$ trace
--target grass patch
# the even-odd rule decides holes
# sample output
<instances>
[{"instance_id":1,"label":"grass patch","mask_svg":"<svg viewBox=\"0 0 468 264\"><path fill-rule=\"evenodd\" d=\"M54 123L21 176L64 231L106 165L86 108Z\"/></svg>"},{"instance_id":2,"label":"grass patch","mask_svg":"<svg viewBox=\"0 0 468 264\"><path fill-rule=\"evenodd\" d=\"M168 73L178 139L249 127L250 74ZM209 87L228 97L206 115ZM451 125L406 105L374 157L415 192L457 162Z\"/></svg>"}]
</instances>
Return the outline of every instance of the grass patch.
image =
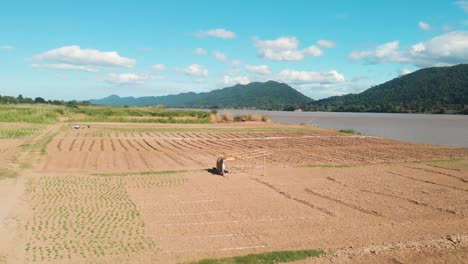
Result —
<instances>
[{"instance_id":1,"label":"grass patch","mask_svg":"<svg viewBox=\"0 0 468 264\"><path fill-rule=\"evenodd\" d=\"M196 262L199 264L269 264L282 263L294 261L301 260L312 257L317 257L325 254L325 252L321 250L301 250L297 251L278 251L256 254L252 254L244 256L240 256L236 257L219 259L207 259Z\"/></svg>"},{"instance_id":2,"label":"grass patch","mask_svg":"<svg viewBox=\"0 0 468 264\"><path fill-rule=\"evenodd\" d=\"M69 122L105 122L128 123L153 123L176 124L202 124L211 122L210 118L206 118L184 119L176 119L172 117L167 118L163 117L155 118L138 118L138 119L126 117L101 116L100 116L93 116L89 117L70 119Z\"/></svg>"},{"instance_id":3,"label":"grass patch","mask_svg":"<svg viewBox=\"0 0 468 264\"><path fill-rule=\"evenodd\" d=\"M138 172L118 173L106 173L96 174L92 174L90 175L97 176L102 176L106 177L115 176L123 176L142 175L166 175L175 174L192 172L197 171L202 171L200 170L168 170L164 171L152 171Z\"/></svg>"},{"instance_id":4,"label":"grass patch","mask_svg":"<svg viewBox=\"0 0 468 264\"><path fill-rule=\"evenodd\" d=\"M452 158L450 159L444 159L434 160L420 161L412 162L415 163L420 163L439 168L452 170L461 171L468 171L468 159L456 158Z\"/></svg>"},{"instance_id":5,"label":"grass patch","mask_svg":"<svg viewBox=\"0 0 468 264\"><path fill-rule=\"evenodd\" d=\"M411 163L442 163L459 162L465 160L461 158L450 158L448 159L444 159L430 160L414 161Z\"/></svg>"},{"instance_id":6,"label":"grass patch","mask_svg":"<svg viewBox=\"0 0 468 264\"><path fill-rule=\"evenodd\" d=\"M10 178L16 178L18 174L18 172L16 171L0 171L0 180Z\"/></svg>"},{"instance_id":7,"label":"grass patch","mask_svg":"<svg viewBox=\"0 0 468 264\"><path fill-rule=\"evenodd\" d=\"M136 133L148 132L153 133L175 133L173 132L189 133L193 132L194 133L286 133L309 132L319 131L323 129L311 127L257 127L259 128L253 127L102 127L101 130L113 131L113 132Z\"/></svg>"},{"instance_id":8,"label":"grass patch","mask_svg":"<svg viewBox=\"0 0 468 264\"><path fill-rule=\"evenodd\" d=\"M192 124L209 123L211 122L210 113L204 111L168 109L161 107L124 107L102 106L88 106L84 107L80 107L67 109L75 116L69 121L74 122L117 122L140 123L171 123Z\"/></svg>"},{"instance_id":9,"label":"grass patch","mask_svg":"<svg viewBox=\"0 0 468 264\"><path fill-rule=\"evenodd\" d=\"M47 146L53 139L58 133L59 132L47 135L41 140L37 143L37 147L40 151L42 155L45 155L47 153L46 148L47 150Z\"/></svg>"},{"instance_id":10,"label":"grass patch","mask_svg":"<svg viewBox=\"0 0 468 264\"><path fill-rule=\"evenodd\" d=\"M64 113L64 107L51 106L43 105L0 105L0 122L18 122L37 123L41 123L45 124L57 122L59 120L59 116Z\"/></svg>"},{"instance_id":11,"label":"grass patch","mask_svg":"<svg viewBox=\"0 0 468 264\"><path fill-rule=\"evenodd\" d=\"M188 110L168 109L160 107L125 107L103 106L85 106L87 107L69 108L70 112L77 114L83 114L90 117L124 117L128 116L135 117L164 117L168 118L183 117L206 118L210 118L210 113L203 111L192 110Z\"/></svg>"},{"instance_id":12,"label":"grass patch","mask_svg":"<svg viewBox=\"0 0 468 264\"><path fill-rule=\"evenodd\" d=\"M42 128L36 127L1 127L0 130L0 138L6 138L11 139L24 138L37 134L41 129Z\"/></svg>"},{"instance_id":13,"label":"grass patch","mask_svg":"<svg viewBox=\"0 0 468 264\"><path fill-rule=\"evenodd\" d=\"M29 144L25 144L21 145L22 148L29 149L33 151L37 151L41 153L41 155L45 155L47 152L47 147L48 145L59 132L54 132L56 133L49 133L44 136L33 143Z\"/></svg>"},{"instance_id":14,"label":"grass patch","mask_svg":"<svg viewBox=\"0 0 468 264\"><path fill-rule=\"evenodd\" d=\"M298 165L300 166L295 166L298 167L315 168L348 168L357 167L360 165Z\"/></svg>"},{"instance_id":15,"label":"grass patch","mask_svg":"<svg viewBox=\"0 0 468 264\"><path fill-rule=\"evenodd\" d=\"M342 129L340 130L339 131L339 132L344 133L352 134L357 135L361 135L361 133L352 129Z\"/></svg>"},{"instance_id":16,"label":"grass patch","mask_svg":"<svg viewBox=\"0 0 468 264\"><path fill-rule=\"evenodd\" d=\"M64 118L72 122L120 122L143 123L171 123L192 124L211 123L210 113L204 111L167 109L160 107L123 107L101 106L78 106L74 107L33 104L19 104L17 105L0 105L0 122L15 122L42 123L46 124L58 122L60 118Z\"/></svg>"}]
</instances>

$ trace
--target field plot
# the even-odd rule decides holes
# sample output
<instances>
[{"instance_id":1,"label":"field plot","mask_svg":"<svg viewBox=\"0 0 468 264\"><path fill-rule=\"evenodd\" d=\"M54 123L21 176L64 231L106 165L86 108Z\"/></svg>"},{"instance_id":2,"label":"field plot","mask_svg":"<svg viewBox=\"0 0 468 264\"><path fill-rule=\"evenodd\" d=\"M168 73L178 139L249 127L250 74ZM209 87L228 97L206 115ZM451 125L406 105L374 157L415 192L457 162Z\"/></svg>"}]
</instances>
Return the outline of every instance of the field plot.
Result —
<instances>
[{"instance_id":1,"label":"field plot","mask_svg":"<svg viewBox=\"0 0 468 264\"><path fill-rule=\"evenodd\" d=\"M48 147L48 159L43 168L46 172L52 170L105 172L120 171L150 171L205 168L212 166L216 157L221 154L243 152L255 150L264 150L273 153L268 161L275 164L296 165L351 165L426 160L441 157L458 157L466 155L466 150L411 144L390 140L345 134L303 126L274 126L270 127L249 125L239 126L231 126L185 125L185 127L155 126L114 126L97 124L88 129L66 130L60 133Z\"/></svg>"},{"instance_id":2,"label":"field plot","mask_svg":"<svg viewBox=\"0 0 468 264\"><path fill-rule=\"evenodd\" d=\"M13 177L16 173L17 168L16 160L19 153L23 144L24 144L30 139L40 133L43 129L43 127L38 125L28 125L17 123L10 123L6 124L1 122L0 127L0 179L3 177Z\"/></svg>"},{"instance_id":3,"label":"field plot","mask_svg":"<svg viewBox=\"0 0 468 264\"><path fill-rule=\"evenodd\" d=\"M38 261L47 262L63 259L109 257L121 255L128 255L154 248L154 243L145 235L144 224L135 205L128 197L123 180L119 178L105 177L87 177L48 176L37 179L29 184L28 194L33 212L32 218L25 225L26 236L26 262L34 262Z\"/></svg>"},{"instance_id":4,"label":"field plot","mask_svg":"<svg viewBox=\"0 0 468 264\"><path fill-rule=\"evenodd\" d=\"M430 179L441 174L420 172L416 173L405 165L366 165L353 168L275 168L266 176L239 173L226 178L213 176L202 172L186 173L184 184L162 189L142 188L129 188L129 195L141 210L143 218L147 224L148 233L161 249L160 257L170 262L180 262L215 256L224 257L255 252L310 248L333 249L352 246L357 247L373 244L409 243L456 234L467 236L468 224L466 217L468 213L468 184L460 184L448 176L439 177L438 183ZM393 175L392 170L413 177L419 181ZM468 180L468 171L460 171L457 177ZM418 163L418 168L427 166ZM135 180L128 176L128 181Z\"/></svg>"},{"instance_id":5,"label":"field plot","mask_svg":"<svg viewBox=\"0 0 468 264\"><path fill-rule=\"evenodd\" d=\"M183 263L209 258L219 258L275 251L317 249L339 252L347 259L370 255L370 251L388 253L391 247L392 259L414 259L414 254L430 257L430 250L437 247L439 256L453 252L468 252L468 220L468 149L411 144L392 140L346 134L304 126L253 123L208 125L140 124L116 124L94 123L81 129L56 126L43 132L41 137L30 144L41 156L28 172L25 213L20 232L23 243L21 256L12 259L14 263ZM263 160L253 169L237 169L226 178L210 173L218 155L259 150L269 152L264 176ZM417 253L406 250L417 247ZM458 253L461 258L468 254ZM250 166L240 163L236 166Z\"/></svg>"}]
</instances>

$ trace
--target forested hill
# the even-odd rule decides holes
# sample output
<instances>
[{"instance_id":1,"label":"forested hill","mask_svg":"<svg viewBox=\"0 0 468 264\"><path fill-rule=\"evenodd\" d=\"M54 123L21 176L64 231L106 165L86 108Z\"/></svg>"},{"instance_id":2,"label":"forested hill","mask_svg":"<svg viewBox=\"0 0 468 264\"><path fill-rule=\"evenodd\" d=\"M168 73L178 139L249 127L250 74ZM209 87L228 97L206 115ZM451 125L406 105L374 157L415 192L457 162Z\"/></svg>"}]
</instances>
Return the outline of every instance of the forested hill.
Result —
<instances>
[{"instance_id":1,"label":"forested hill","mask_svg":"<svg viewBox=\"0 0 468 264\"><path fill-rule=\"evenodd\" d=\"M205 93L186 93L156 97L120 97L115 95L97 100L91 100L91 104L140 106L153 105L164 105L170 107L203 108L252 108L272 110L293 110L299 107L306 111L368 112L417 113L461 113L468 114L468 64L455 65L457 66L425 68L373 87L359 94L350 94L342 96L337 96L315 101L307 97L284 83L270 81L262 83L256 82L245 85L237 85Z\"/></svg>"},{"instance_id":2,"label":"forested hill","mask_svg":"<svg viewBox=\"0 0 468 264\"><path fill-rule=\"evenodd\" d=\"M101 99L89 101L93 104L104 105L122 105L135 106L158 105L164 105L168 107L203 108L252 108L274 110L284 110L298 106L306 105L314 101L286 84L273 81L263 82L255 82L244 85L239 84L234 86L212 91L205 93L184 93L176 95L172 95L155 97L121 97L114 95Z\"/></svg>"},{"instance_id":3,"label":"forested hill","mask_svg":"<svg viewBox=\"0 0 468 264\"><path fill-rule=\"evenodd\" d=\"M342 96L336 96L312 102L305 106L306 110L319 111L367 112L387 112L450 113L468 113L468 64L461 64L455 66L426 68L414 72L394 79L385 83L378 85L358 94L350 94Z\"/></svg>"}]
</instances>

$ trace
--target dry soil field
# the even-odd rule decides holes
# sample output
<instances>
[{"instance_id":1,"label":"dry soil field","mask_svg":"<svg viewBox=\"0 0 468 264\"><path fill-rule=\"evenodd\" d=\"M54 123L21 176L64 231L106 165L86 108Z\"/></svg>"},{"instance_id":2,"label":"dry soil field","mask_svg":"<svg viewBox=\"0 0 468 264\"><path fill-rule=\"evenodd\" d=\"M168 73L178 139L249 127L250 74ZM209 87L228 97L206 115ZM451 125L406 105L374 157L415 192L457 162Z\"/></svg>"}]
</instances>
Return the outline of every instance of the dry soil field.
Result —
<instances>
[{"instance_id":1,"label":"dry soil field","mask_svg":"<svg viewBox=\"0 0 468 264\"><path fill-rule=\"evenodd\" d=\"M0 263L188 263L207 258L219 258L282 250L321 249L327 252L325 256L303 260L298 263L466 263L468 256L468 149L414 144L385 139L347 134L305 126L247 122L243 123L194 125L92 123L90 128L74 129L64 124L36 127L27 133L10 136L11 132L3 132L0 142L0 203ZM219 154L244 153L261 150L270 153L266 160L266 176L262 157L255 162L232 162L233 172L227 178L210 173ZM0 127L1 132L12 128L12 124Z\"/></svg>"}]
</instances>

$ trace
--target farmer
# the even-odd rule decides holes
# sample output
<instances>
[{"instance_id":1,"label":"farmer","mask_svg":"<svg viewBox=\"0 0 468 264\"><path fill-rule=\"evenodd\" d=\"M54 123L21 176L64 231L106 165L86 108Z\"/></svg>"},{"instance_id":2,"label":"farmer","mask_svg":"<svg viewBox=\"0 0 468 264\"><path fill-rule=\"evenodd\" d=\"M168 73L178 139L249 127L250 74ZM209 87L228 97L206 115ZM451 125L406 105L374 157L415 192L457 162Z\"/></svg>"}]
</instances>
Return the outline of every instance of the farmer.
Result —
<instances>
[{"instance_id":1,"label":"farmer","mask_svg":"<svg viewBox=\"0 0 468 264\"><path fill-rule=\"evenodd\" d=\"M219 157L217 160L216 167L218 173L223 176L226 176L227 172L225 163L225 159L223 157Z\"/></svg>"}]
</instances>

